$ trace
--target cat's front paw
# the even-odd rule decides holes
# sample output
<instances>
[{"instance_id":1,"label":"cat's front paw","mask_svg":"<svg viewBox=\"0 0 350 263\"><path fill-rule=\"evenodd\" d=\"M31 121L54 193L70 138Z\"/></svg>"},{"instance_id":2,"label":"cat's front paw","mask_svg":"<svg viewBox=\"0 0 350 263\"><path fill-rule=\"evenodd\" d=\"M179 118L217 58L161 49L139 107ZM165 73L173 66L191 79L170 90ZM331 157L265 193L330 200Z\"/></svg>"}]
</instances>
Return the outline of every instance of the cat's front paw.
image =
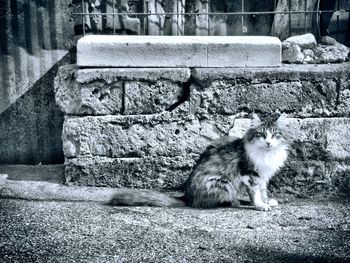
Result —
<instances>
[{"instance_id":1,"label":"cat's front paw","mask_svg":"<svg viewBox=\"0 0 350 263\"><path fill-rule=\"evenodd\" d=\"M278 201L275 199L269 199L268 201L268 205L271 207L277 207L278 205Z\"/></svg>"},{"instance_id":2,"label":"cat's front paw","mask_svg":"<svg viewBox=\"0 0 350 263\"><path fill-rule=\"evenodd\" d=\"M254 207L256 210L261 211L269 211L271 210L271 206L270 205L265 203L260 203L262 204L255 204Z\"/></svg>"}]
</instances>

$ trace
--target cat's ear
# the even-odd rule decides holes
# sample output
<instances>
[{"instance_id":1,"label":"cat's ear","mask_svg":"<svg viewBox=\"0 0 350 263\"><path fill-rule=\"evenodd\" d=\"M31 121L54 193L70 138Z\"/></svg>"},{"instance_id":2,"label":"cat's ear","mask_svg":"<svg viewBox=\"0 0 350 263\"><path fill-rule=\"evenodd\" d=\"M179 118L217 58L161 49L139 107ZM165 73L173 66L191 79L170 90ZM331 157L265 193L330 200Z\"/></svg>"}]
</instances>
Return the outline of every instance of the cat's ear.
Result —
<instances>
[{"instance_id":1,"label":"cat's ear","mask_svg":"<svg viewBox=\"0 0 350 263\"><path fill-rule=\"evenodd\" d=\"M275 122L277 127L282 128L286 125L287 121L287 114L285 113L283 113L277 118L276 122Z\"/></svg>"},{"instance_id":2,"label":"cat's ear","mask_svg":"<svg viewBox=\"0 0 350 263\"><path fill-rule=\"evenodd\" d=\"M250 128L256 128L260 126L261 126L262 122L258 115L256 113L252 113L251 119L251 123Z\"/></svg>"}]
</instances>

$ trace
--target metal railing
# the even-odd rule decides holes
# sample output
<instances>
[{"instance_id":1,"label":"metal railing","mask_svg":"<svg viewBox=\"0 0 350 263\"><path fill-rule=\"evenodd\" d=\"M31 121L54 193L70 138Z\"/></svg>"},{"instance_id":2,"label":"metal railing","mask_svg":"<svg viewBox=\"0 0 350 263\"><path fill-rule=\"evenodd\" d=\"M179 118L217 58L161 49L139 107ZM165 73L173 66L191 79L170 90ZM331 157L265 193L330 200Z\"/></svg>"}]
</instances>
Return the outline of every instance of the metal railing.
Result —
<instances>
[{"instance_id":1,"label":"metal railing","mask_svg":"<svg viewBox=\"0 0 350 263\"><path fill-rule=\"evenodd\" d=\"M222 4L230 1L198 0L175 0L164 3L159 0L76 0L73 14L81 23L80 33L84 35L101 33L114 34L165 35L268 35L275 35L283 39L292 35L311 32L320 37L325 30L327 22L322 21L322 17L328 17L333 24L333 36L338 40L340 35L348 34L350 6L341 7L338 0L334 1L334 9L320 10L320 0L306 0L302 1L290 0L279 0L264 1L270 3L269 9L265 10L254 9L254 6L246 9L252 1L239 0L234 2L235 6L222 11ZM259 21L263 21L265 29L259 32ZM347 16L348 21L343 26ZM270 25L270 32L267 31Z\"/></svg>"}]
</instances>

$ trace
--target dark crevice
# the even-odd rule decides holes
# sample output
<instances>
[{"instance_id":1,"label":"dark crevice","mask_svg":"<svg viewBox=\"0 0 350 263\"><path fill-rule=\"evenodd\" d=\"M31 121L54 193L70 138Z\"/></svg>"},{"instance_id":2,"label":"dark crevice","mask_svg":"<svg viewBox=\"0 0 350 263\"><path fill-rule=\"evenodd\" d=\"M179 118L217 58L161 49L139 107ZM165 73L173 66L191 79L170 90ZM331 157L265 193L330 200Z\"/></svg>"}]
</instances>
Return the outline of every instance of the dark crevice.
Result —
<instances>
[{"instance_id":1,"label":"dark crevice","mask_svg":"<svg viewBox=\"0 0 350 263\"><path fill-rule=\"evenodd\" d=\"M125 101L126 93L125 86L125 82L123 82L122 85L122 98L123 96L122 101L121 110L121 114L124 115L125 111Z\"/></svg>"},{"instance_id":2,"label":"dark crevice","mask_svg":"<svg viewBox=\"0 0 350 263\"><path fill-rule=\"evenodd\" d=\"M182 94L178 101L172 105L168 108L167 107L166 111L172 111L176 108L182 104L186 101L189 100L190 96L190 88L193 82L193 80L192 75L189 80L185 82L182 83Z\"/></svg>"},{"instance_id":3,"label":"dark crevice","mask_svg":"<svg viewBox=\"0 0 350 263\"><path fill-rule=\"evenodd\" d=\"M338 108L339 103L340 105L340 101L341 85L341 81L339 78L336 82L336 90L337 94L336 98L335 105L334 109L337 110Z\"/></svg>"}]
</instances>

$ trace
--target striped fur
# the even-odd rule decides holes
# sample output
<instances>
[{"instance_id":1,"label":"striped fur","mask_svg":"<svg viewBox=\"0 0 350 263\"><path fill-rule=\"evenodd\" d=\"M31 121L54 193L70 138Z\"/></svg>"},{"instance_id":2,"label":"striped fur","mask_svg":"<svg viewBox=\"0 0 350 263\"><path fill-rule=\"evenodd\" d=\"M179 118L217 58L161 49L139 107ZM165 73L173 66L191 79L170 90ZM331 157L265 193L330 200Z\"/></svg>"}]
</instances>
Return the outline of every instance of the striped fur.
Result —
<instances>
[{"instance_id":1,"label":"striped fur","mask_svg":"<svg viewBox=\"0 0 350 263\"><path fill-rule=\"evenodd\" d=\"M286 121L284 114L278 117L270 116L261 120L258 116L254 114L251 122L251 126L243 138L234 138L226 137L211 143L202 154L199 160L194 168L185 185L185 194L182 200L171 197L165 194L147 190L125 190L116 194L111 201L111 205L129 205L133 206L138 205L161 206L180 206L184 205L196 208L213 208L225 206L239 206L238 193L241 187L246 187L252 203L257 210L269 211L272 206L277 206L277 201L272 199L270 201L267 195L267 186L269 181L276 172L284 163L287 157L288 145L282 133L283 127Z\"/></svg>"}]
</instances>

